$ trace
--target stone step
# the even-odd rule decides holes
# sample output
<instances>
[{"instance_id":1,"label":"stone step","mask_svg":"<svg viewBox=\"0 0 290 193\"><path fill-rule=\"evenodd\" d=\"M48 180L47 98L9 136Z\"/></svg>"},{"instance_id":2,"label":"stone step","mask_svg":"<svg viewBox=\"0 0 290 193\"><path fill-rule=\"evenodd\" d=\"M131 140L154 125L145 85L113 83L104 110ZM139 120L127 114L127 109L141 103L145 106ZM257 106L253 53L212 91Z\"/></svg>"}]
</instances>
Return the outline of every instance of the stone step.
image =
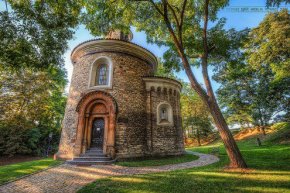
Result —
<instances>
[{"instance_id":1,"label":"stone step","mask_svg":"<svg viewBox=\"0 0 290 193\"><path fill-rule=\"evenodd\" d=\"M104 149L100 148L93 147L88 149L89 150L98 150L102 151Z\"/></svg>"},{"instance_id":2,"label":"stone step","mask_svg":"<svg viewBox=\"0 0 290 193\"><path fill-rule=\"evenodd\" d=\"M87 153L86 154L82 154L78 157L107 157L107 156L103 154L89 153L91 154Z\"/></svg>"},{"instance_id":3,"label":"stone step","mask_svg":"<svg viewBox=\"0 0 290 193\"><path fill-rule=\"evenodd\" d=\"M108 157L106 155L102 154L82 154L78 157Z\"/></svg>"},{"instance_id":4,"label":"stone step","mask_svg":"<svg viewBox=\"0 0 290 193\"><path fill-rule=\"evenodd\" d=\"M72 160L75 161L108 161L113 160L109 157L76 157Z\"/></svg>"},{"instance_id":5,"label":"stone step","mask_svg":"<svg viewBox=\"0 0 290 193\"><path fill-rule=\"evenodd\" d=\"M82 165L86 166L93 165L104 165L111 164L115 162L115 160L105 161L77 161L71 160L66 162L73 165Z\"/></svg>"},{"instance_id":6,"label":"stone step","mask_svg":"<svg viewBox=\"0 0 290 193\"><path fill-rule=\"evenodd\" d=\"M87 150L86 153L90 153L88 152L95 153L103 153L103 151L101 150Z\"/></svg>"},{"instance_id":7,"label":"stone step","mask_svg":"<svg viewBox=\"0 0 290 193\"><path fill-rule=\"evenodd\" d=\"M99 157L105 156L107 156L102 153L88 152L85 153L80 155L96 156L97 157L101 156Z\"/></svg>"}]
</instances>

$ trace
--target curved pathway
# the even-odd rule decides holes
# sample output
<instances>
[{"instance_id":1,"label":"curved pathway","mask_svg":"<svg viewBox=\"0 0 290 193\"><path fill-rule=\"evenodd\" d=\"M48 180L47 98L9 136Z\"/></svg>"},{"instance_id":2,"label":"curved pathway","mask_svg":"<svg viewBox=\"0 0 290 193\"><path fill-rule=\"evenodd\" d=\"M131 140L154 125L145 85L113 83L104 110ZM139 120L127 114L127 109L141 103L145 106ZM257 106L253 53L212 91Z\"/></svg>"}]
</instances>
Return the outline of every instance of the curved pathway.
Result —
<instances>
[{"instance_id":1,"label":"curved pathway","mask_svg":"<svg viewBox=\"0 0 290 193\"><path fill-rule=\"evenodd\" d=\"M114 165L101 165L81 167L65 164L28 176L7 184L0 186L0 192L3 193L53 193L57 192L66 193L72 193L77 191L81 187L98 179L107 177L111 176L126 175L141 174L161 172L170 171L180 169L184 169L203 166L211 164L219 161L219 158L213 155L199 153L193 152L187 152L199 156L199 159L189 162L182 163L178 164L159 166L145 167L126 167Z\"/></svg>"}]
</instances>

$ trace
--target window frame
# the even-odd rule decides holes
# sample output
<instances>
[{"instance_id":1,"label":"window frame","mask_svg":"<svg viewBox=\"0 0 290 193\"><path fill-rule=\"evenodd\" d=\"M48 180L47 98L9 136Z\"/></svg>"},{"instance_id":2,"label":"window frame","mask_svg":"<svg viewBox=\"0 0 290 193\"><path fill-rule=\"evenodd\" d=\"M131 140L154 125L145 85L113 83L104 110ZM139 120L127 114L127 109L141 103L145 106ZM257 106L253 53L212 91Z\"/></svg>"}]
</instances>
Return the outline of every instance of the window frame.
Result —
<instances>
[{"instance_id":1,"label":"window frame","mask_svg":"<svg viewBox=\"0 0 290 193\"><path fill-rule=\"evenodd\" d=\"M113 71L113 64L111 58L104 56L102 56L97 58L91 63L91 67L89 76L88 89L112 89ZM101 85L96 84L98 80L99 74L99 70L101 65L106 65L107 67L107 84Z\"/></svg>"},{"instance_id":2,"label":"window frame","mask_svg":"<svg viewBox=\"0 0 290 193\"><path fill-rule=\"evenodd\" d=\"M104 63L103 64L99 64L97 68L95 74L96 72L95 82L95 86L101 86L108 85L108 80L109 76L108 73L109 75L108 65ZM105 84L100 84L101 81L100 80L101 72L102 68L106 68L105 69L104 75L101 75L105 77L104 80L105 78Z\"/></svg>"},{"instance_id":3,"label":"window frame","mask_svg":"<svg viewBox=\"0 0 290 193\"><path fill-rule=\"evenodd\" d=\"M156 113L157 120L156 118L157 122L157 125L166 126L170 126L174 125L173 116L173 112L172 107L169 103L165 102L161 102L163 103L158 104L157 109L157 115ZM167 122L163 122L161 121L165 119L162 119L162 115L161 114L163 109L166 109L167 113L166 117L168 118L164 120L168 121Z\"/></svg>"}]
</instances>

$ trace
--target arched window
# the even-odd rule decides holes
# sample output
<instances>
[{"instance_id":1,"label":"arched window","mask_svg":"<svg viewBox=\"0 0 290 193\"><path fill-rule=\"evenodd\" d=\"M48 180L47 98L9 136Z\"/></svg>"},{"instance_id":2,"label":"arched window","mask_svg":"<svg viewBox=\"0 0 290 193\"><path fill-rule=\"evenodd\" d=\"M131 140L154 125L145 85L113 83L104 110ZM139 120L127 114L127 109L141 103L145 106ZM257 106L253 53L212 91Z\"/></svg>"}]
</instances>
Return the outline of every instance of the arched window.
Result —
<instances>
[{"instance_id":1,"label":"arched window","mask_svg":"<svg viewBox=\"0 0 290 193\"><path fill-rule=\"evenodd\" d=\"M102 64L97 68L96 81L96 85L95 83L96 87L98 85L107 85L108 83L108 68L106 64Z\"/></svg>"},{"instance_id":2,"label":"arched window","mask_svg":"<svg viewBox=\"0 0 290 193\"><path fill-rule=\"evenodd\" d=\"M89 83L88 85L89 89L101 89L112 88L113 70L113 64L110 58L106 57L99 57L101 58L97 58L92 64L90 72Z\"/></svg>"},{"instance_id":3,"label":"arched window","mask_svg":"<svg viewBox=\"0 0 290 193\"><path fill-rule=\"evenodd\" d=\"M173 123L173 114L171 105L167 103L162 103L158 105L157 112L157 124L160 125L172 125Z\"/></svg>"}]
</instances>

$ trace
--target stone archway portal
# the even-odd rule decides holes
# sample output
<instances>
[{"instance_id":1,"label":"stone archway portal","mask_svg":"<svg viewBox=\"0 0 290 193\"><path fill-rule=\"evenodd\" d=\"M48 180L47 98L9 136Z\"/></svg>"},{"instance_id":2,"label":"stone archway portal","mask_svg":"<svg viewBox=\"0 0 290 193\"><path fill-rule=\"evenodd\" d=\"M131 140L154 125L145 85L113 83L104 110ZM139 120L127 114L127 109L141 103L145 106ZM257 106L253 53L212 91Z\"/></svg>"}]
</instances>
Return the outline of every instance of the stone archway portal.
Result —
<instances>
[{"instance_id":1,"label":"stone archway portal","mask_svg":"<svg viewBox=\"0 0 290 193\"><path fill-rule=\"evenodd\" d=\"M115 127L117 108L116 103L112 96L102 91L93 91L83 96L78 105L76 110L78 113L78 123L76 140L76 144L74 148L74 155L78 156L83 153L89 148L98 146L98 147L103 149L103 153L112 157L115 157Z\"/></svg>"}]
</instances>

